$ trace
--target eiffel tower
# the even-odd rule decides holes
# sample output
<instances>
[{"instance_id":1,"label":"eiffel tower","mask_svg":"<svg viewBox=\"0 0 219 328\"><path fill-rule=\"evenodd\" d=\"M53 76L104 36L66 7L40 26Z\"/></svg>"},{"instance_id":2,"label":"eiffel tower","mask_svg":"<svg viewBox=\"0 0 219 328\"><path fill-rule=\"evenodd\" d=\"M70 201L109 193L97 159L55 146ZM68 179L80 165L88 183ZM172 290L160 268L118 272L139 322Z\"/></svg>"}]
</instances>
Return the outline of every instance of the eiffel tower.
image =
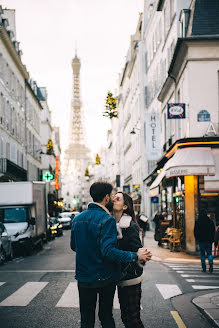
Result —
<instances>
[{"instance_id":1,"label":"eiffel tower","mask_svg":"<svg viewBox=\"0 0 219 328\"><path fill-rule=\"evenodd\" d=\"M65 152L65 158L67 162L66 170L72 170L79 171L83 170L84 165L84 161L90 159L90 152L89 148L85 144L85 134L83 114L81 101L80 96L80 70L81 66L80 59L78 58L76 53L72 61L73 77L73 97L71 107L70 120L69 143L67 150Z\"/></svg>"}]
</instances>

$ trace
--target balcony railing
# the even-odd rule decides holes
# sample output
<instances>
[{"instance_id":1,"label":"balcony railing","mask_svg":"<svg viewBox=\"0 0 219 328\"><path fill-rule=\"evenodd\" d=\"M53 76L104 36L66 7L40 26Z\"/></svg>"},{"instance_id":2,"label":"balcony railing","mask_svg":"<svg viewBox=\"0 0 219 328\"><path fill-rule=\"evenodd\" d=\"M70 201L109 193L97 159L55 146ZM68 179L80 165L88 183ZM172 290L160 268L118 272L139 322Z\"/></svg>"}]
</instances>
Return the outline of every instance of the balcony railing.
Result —
<instances>
[{"instance_id":1,"label":"balcony railing","mask_svg":"<svg viewBox=\"0 0 219 328\"><path fill-rule=\"evenodd\" d=\"M5 178L11 179L17 181L27 181L27 170L26 170L9 160L5 158L0 158L0 175L4 174Z\"/></svg>"}]
</instances>

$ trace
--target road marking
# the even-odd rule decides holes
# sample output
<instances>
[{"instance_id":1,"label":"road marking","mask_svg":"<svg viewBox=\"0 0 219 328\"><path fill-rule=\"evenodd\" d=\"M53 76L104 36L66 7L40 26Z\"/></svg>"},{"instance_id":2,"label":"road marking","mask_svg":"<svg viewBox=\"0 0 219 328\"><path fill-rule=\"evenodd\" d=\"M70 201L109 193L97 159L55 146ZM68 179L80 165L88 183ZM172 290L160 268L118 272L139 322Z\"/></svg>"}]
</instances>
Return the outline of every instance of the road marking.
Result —
<instances>
[{"instance_id":1,"label":"road marking","mask_svg":"<svg viewBox=\"0 0 219 328\"><path fill-rule=\"evenodd\" d=\"M199 289L197 290L202 289L214 289L219 288L219 286L208 286L196 285L192 285L193 290L194 289Z\"/></svg>"},{"instance_id":2,"label":"road marking","mask_svg":"<svg viewBox=\"0 0 219 328\"><path fill-rule=\"evenodd\" d=\"M193 272L193 270L188 270L186 271L182 270L184 271L179 270L181 271L175 271L178 273L188 273L189 271ZM219 274L219 270L217 273L214 269L214 273ZM195 270L197 271L201 271L200 268L199 270Z\"/></svg>"},{"instance_id":3,"label":"road marking","mask_svg":"<svg viewBox=\"0 0 219 328\"><path fill-rule=\"evenodd\" d=\"M170 268L177 271L178 272L177 270L192 271L201 271L201 268L182 268L184 267L180 268L177 268L173 267L175 268ZM215 268L214 267L214 271L218 271L219 273L219 269Z\"/></svg>"},{"instance_id":4,"label":"road marking","mask_svg":"<svg viewBox=\"0 0 219 328\"><path fill-rule=\"evenodd\" d=\"M77 284L76 282L70 282L64 293L57 304L56 303L56 307L66 307L79 308L79 300Z\"/></svg>"},{"instance_id":5,"label":"road marking","mask_svg":"<svg viewBox=\"0 0 219 328\"><path fill-rule=\"evenodd\" d=\"M4 282L0 282L0 286L1 286L6 283Z\"/></svg>"},{"instance_id":6,"label":"road marking","mask_svg":"<svg viewBox=\"0 0 219 328\"><path fill-rule=\"evenodd\" d=\"M177 324L179 328L186 328L186 327L182 320L177 311L170 311L170 312Z\"/></svg>"},{"instance_id":7,"label":"road marking","mask_svg":"<svg viewBox=\"0 0 219 328\"><path fill-rule=\"evenodd\" d=\"M186 278L193 277L200 278L204 278L208 277L209 279L209 274L198 275L188 274L181 274L182 277ZM219 276L218 276L214 274L211 276L214 280L214 278L217 279L218 279Z\"/></svg>"},{"instance_id":8,"label":"road marking","mask_svg":"<svg viewBox=\"0 0 219 328\"><path fill-rule=\"evenodd\" d=\"M201 279L195 279L197 280L193 279L186 279L187 282L197 282L212 283L217 283L218 285L219 281L215 280L207 280L203 279L205 280Z\"/></svg>"},{"instance_id":9,"label":"road marking","mask_svg":"<svg viewBox=\"0 0 219 328\"><path fill-rule=\"evenodd\" d=\"M37 296L40 291L49 283L47 282L28 282L20 288L14 293L12 294L3 301L0 304L0 306L27 306L35 296Z\"/></svg>"},{"instance_id":10,"label":"road marking","mask_svg":"<svg viewBox=\"0 0 219 328\"><path fill-rule=\"evenodd\" d=\"M175 296L182 294L182 293L179 287L177 286L179 285L167 284L156 284L156 286L160 292L164 299L168 299Z\"/></svg>"},{"instance_id":11,"label":"road marking","mask_svg":"<svg viewBox=\"0 0 219 328\"><path fill-rule=\"evenodd\" d=\"M68 272L73 273L76 271L74 270L3 270L5 271L1 271L0 273L45 273L50 272L48 273L53 273Z\"/></svg>"},{"instance_id":12,"label":"road marking","mask_svg":"<svg viewBox=\"0 0 219 328\"><path fill-rule=\"evenodd\" d=\"M64 307L75 308L79 308L79 297L78 293L77 282L71 282L66 289L59 301L56 305L56 307ZM115 293L113 308L116 309L120 309L120 307L117 293Z\"/></svg>"}]
</instances>

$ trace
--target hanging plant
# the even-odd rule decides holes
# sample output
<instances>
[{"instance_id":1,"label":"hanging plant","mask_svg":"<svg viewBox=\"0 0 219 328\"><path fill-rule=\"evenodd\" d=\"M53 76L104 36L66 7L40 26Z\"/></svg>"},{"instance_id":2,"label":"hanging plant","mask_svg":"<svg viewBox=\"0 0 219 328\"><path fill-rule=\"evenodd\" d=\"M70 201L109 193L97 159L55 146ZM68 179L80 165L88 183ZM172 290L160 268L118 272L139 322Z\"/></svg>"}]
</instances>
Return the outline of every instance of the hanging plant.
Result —
<instances>
[{"instance_id":1,"label":"hanging plant","mask_svg":"<svg viewBox=\"0 0 219 328\"><path fill-rule=\"evenodd\" d=\"M114 98L111 92L108 92L106 99L105 112L104 110L103 116L105 116L111 119L114 117L118 117L117 108L117 101L115 97Z\"/></svg>"}]
</instances>

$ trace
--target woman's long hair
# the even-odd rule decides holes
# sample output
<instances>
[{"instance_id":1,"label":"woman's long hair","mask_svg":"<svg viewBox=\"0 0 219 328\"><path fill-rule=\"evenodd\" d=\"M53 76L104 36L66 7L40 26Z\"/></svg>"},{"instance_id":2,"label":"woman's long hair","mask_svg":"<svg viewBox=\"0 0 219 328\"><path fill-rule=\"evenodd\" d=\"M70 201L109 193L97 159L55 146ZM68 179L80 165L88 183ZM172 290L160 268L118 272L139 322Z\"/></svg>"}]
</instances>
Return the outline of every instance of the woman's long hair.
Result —
<instances>
[{"instance_id":1,"label":"woman's long hair","mask_svg":"<svg viewBox=\"0 0 219 328\"><path fill-rule=\"evenodd\" d=\"M123 214L124 213L132 217L132 219L137 225L140 230L140 228L136 218L133 205L133 201L131 197L131 195L130 197L127 193L120 191L118 193L117 191L117 195L119 193L123 195L124 201L124 205L128 206L127 207L127 209L123 210Z\"/></svg>"}]
</instances>

